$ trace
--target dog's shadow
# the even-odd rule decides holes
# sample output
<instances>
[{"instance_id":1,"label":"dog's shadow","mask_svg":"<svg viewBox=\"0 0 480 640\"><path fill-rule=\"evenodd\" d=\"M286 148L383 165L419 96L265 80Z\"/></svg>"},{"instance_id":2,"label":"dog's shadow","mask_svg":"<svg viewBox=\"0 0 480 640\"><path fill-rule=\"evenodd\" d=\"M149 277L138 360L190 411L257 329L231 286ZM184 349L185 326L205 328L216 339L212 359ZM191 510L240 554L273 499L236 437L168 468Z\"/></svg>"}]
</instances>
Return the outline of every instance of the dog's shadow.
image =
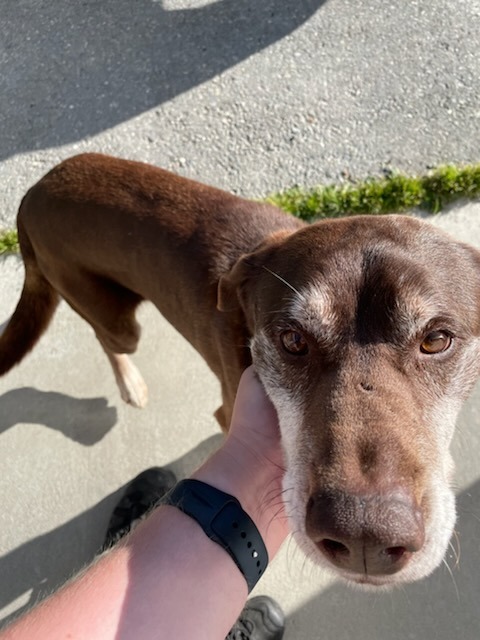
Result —
<instances>
[{"instance_id":1,"label":"dog's shadow","mask_svg":"<svg viewBox=\"0 0 480 640\"><path fill-rule=\"evenodd\" d=\"M0 159L25 151L62 145L89 137L134 117L213 77L289 34L305 22L327 0L261 0L218 0L197 8L175 9L158 0L106 0L81 6L76 3L53 3L48 0L39 0L32 14L28 2L23 6L12 3L10 9L2 10L2 29L7 62L4 66L2 133L0 145Z\"/></svg>"},{"instance_id":2,"label":"dog's shadow","mask_svg":"<svg viewBox=\"0 0 480 640\"><path fill-rule=\"evenodd\" d=\"M0 560L0 609L12 609L0 622L0 628L46 595L52 593L70 577L91 561L101 548L112 511L124 490L125 485L106 497L98 504L57 528L45 534L38 536L3 556ZM223 436L219 434L207 439L183 456L172 462L166 467L172 470L179 480L187 475L218 448Z\"/></svg>"},{"instance_id":3,"label":"dog's shadow","mask_svg":"<svg viewBox=\"0 0 480 640\"><path fill-rule=\"evenodd\" d=\"M322 625L321 640L350 640L354 638L367 638L371 640L392 640L419 639L451 640L455 638L470 640L478 637L480 626L480 610L477 597L480 592L480 577L478 561L478 548L480 540L480 480L457 496L459 518L456 527L457 540L453 540L444 564L426 579L390 592L376 594L359 592L337 583L311 600L292 614L288 622L285 639L306 640L314 637L311 631Z\"/></svg>"},{"instance_id":4,"label":"dog's shadow","mask_svg":"<svg viewBox=\"0 0 480 640\"><path fill-rule=\"evenodd\" d=\"M61 393L41 391L30 387L24 387L8 391L0 396L0 434L17 424L40 424L59 431L69 438L85 446L91 446L98 442L113 428L117 421L117 408L108 405L107 399L100 397L78 399Z\"/></svg>"}]
</instances>

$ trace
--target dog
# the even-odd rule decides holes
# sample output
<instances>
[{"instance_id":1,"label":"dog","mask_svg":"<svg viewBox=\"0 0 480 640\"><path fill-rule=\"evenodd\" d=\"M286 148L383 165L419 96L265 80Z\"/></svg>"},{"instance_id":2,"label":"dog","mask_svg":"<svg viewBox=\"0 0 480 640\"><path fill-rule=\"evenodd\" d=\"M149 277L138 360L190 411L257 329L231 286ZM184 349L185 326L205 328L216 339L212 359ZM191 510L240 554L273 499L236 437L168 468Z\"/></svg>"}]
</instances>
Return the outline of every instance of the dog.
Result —
<instances>
[{"instance_id":1,"label":"dog","mask_svg":"<svg viewBox=\"0 0 480 640\"><path fill-rule=\"evenodd\" d=\"M146 164L85 153L58 164L25 194L18 213L18 235L25 268L25 281L20 300L0 339L0 375L19 363L47 327L61 297L92 326L110 362L123 400L141 408L147 402L147 386L128 356L135 351L141 333L134 314L142 300L151 300L165 317L201 354L221 383L222 405L215 415L224 430L228 428L240 374L252 363L277 411L287 467L284 485L287 510L298 544L311 559L351 583L373 588L388 587L426 577L443 559L455 522L455 501L450 485L453 469L449 448L458 412L478 376L480 367L480 253L417 218L399 215L350 217L323 221L309 225L268 204L249 201Z\"/></svg>"}]
</instances>

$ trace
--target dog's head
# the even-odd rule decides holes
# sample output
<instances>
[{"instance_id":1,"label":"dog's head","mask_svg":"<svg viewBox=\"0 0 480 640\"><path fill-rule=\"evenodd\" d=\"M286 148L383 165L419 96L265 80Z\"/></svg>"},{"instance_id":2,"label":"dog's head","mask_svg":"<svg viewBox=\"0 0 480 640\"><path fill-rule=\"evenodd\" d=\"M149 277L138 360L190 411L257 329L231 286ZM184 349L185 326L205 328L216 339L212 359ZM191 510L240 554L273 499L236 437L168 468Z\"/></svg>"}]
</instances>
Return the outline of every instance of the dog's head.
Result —
<instances>
[{"instance_id":1,"label":"dog's head","mask_svg":"<svg viewBox=\"0 0 480 640\"><path fill-rule=\"evenodd\" d=\"M253 363L278 414L286 458L285 500L295 537L308 556L350 581L365 585L385 586L416 580L430 573L442 560L455 523L454 497L450 487L453 466L449 450L457 413L480 372L480 254L425 222L405 216L363 217L320 222L295 232L275 235L255 252L240 259L219 285L219 307L240 304L250 332Z\"/></svg>"}]
</instances>

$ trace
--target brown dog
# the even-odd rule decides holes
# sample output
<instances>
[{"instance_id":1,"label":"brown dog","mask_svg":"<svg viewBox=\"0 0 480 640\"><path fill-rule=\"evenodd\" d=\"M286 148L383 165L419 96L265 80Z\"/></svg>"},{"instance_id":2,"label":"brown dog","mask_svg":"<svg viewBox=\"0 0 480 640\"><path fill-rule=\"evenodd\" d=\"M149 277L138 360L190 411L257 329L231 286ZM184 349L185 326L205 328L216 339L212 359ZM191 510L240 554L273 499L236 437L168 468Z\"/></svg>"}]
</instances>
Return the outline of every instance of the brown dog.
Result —
<instances>
[{"instance_id":1,"label":"brown dog","mask_svg":"<svg viewBox=\"0 0 480 640\"><path fill-rule=\"evenodd\" d=\"M135 319L136 306L148 298L205 359L221 382L223 405L216 415L224 430L228 426L239 377L252 361L278 413L287 463L285 499L297 540L308 555L352 582L380 586L418 579L432 571L442 561L455 521L454 497L449 485L452 469L449 446L458 410L480 371L480 254L424 222L403 216L349 218L307 225L271 206L250 202L144 164L89 153L66 161L54 168L27 193L18 212L18 232L26 273L21 299L0 340L0 375L20 361L47 327L60 295L92 326L111 362L123 399L141 407L146 401L146 385L126 354L136 351L140 331Z\"/></svg>"}]
</instances>

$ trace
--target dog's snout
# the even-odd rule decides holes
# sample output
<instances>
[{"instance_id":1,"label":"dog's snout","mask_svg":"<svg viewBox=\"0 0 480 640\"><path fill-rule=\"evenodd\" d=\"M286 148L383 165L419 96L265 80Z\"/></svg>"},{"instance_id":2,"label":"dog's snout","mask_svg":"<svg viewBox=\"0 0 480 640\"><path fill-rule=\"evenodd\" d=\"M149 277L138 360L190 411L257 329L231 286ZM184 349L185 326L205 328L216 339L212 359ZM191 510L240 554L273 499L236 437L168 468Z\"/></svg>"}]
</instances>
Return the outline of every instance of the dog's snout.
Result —
<instances>
[{"instance_id":1,"label":"dog's snout","mask_svg":"<svg viewBox=\"0 0 480 640\"><path fill-rule=\"evenodd\" d=\"M422 548L424 540L424 528L422 515L415 503L405 492L393 491L387 494L357 495L339 491L321 491L311 496L307 506L306 521L307 532L322 554L336 567L360 574L369 575L385 575L396 573L406 565L414 553Z\"/></svg>"}]
</instances>

